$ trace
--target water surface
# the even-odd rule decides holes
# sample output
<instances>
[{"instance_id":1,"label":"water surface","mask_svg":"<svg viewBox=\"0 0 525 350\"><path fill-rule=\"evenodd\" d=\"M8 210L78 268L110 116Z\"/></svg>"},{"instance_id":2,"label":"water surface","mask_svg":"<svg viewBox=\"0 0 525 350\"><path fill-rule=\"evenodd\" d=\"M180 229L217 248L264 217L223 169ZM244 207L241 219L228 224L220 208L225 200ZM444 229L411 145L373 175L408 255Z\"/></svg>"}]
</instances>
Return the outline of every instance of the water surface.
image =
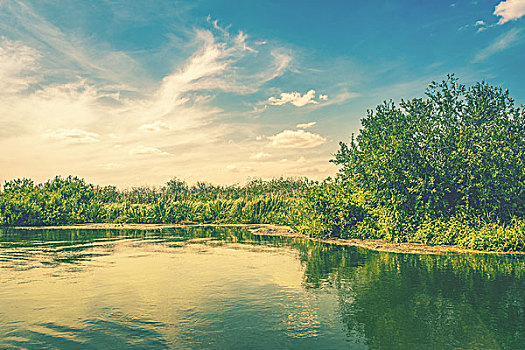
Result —
<instances>
[{"instance_id":1,"label":"water surface","mask_svg":"<svg viewBox=\"0 0 525 350\"><path fill-rule=\"evenodd\" d=\"M421 349L469 348L474 349L525 349L525 262L523 258L460 254L428 256L374 252L358 248L334 246L300 239L253 235L243 228L193 228L140 231L126 230L28 230L0 229L0 348L53 349L183 348L200 349L288 348Z\"/></svg>"}]
</instances>

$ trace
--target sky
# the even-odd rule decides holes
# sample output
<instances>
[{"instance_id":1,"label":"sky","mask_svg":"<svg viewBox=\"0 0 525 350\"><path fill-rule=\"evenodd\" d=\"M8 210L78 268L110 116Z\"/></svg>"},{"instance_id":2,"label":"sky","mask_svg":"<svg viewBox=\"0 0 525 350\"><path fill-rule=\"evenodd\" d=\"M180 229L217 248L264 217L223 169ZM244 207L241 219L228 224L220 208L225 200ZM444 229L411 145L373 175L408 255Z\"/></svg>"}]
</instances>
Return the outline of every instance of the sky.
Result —
<instances>
[{"instance_id":1,"label":"sky","mask_svg":"<svg viewBox=\"0 0 525 350\"><path fill-rule=\"evenodd\" d=\"M359 133L361 117L383 101L422 97L428 83L445 79L452 72L467 86L481 80L508 89L518 105L525 103L525 0L487 1L458 0L284 1L194 0L190 1L108 0L71 1L67 0L0 0L0 181L25 177L41 183L57 175L74 175L96 184L121 186L160 185L175 177L191 183L202 181L220 184L245 183L249 178L302 177L319 180L337 173L337 167L329 162L339 148L339 141L347 142L353 133Z\"/></svg>"}]
</instances>

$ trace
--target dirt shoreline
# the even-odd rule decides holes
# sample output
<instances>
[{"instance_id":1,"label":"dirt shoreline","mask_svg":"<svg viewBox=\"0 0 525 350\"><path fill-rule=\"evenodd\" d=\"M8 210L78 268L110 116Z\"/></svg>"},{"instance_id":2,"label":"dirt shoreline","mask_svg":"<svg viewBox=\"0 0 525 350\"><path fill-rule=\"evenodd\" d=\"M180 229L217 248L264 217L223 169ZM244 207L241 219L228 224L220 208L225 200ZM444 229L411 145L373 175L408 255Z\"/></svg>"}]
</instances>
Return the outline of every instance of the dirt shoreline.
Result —
<instances>
[{"instance_id":1,"label":"dirt shoreline","mask_svg":"<svg viewBox=\"0 0 525 350\"><path fill-rule=\"evenodd\" d=\"M455 246L432 246L414 243L393 243L382 240L343 239L331 238L327 239L310 237L296 232L288 226L283 226L268 224L165 224L119 224L97 223L95 224L88 224L61 226L27 227L12 227L10 228L31 230L38 229L113 229L144 230L174 228L199 227L244 227L250 230L253 234L260 235L289 237L305 239L316 241L329 244L352 246L360 247L365 249L385 252L415 254L479 254L502 255L525 255L525 252L510 252L484 251L467 249Z\"/></svg>"}]
</instances>

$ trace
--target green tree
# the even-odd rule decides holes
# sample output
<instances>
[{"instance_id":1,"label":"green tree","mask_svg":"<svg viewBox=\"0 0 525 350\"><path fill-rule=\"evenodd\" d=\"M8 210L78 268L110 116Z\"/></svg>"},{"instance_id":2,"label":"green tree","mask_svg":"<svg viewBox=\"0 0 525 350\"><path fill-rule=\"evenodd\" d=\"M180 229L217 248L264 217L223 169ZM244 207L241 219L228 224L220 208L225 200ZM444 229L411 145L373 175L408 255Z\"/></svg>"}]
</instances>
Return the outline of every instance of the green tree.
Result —
<instances>
[{"instance_id":1,"label":"green tree","mask_svg":"<svg viewBox=\"0 0 525 350\"><path fill-rule=\"evenodd\" d=\"M417 98L401 102L398 106L391 101L380 105L374 110L370 110L362 122L362 128L356 138L353 134L350 144L340 143L340 148L333 162L341 166L341 174L353 187L365 193L368 204L385 207L391 211L400 225L417 224L426 219L457 216L468 217L482 217L488 220L508 222L514 217L523 217L525 213L525 124L523 108L516 107L507 90L482 82L469 87L460 84L452 74L442 83L431 82L426 90L426 98Z\"/></svg>"}]
</instances>

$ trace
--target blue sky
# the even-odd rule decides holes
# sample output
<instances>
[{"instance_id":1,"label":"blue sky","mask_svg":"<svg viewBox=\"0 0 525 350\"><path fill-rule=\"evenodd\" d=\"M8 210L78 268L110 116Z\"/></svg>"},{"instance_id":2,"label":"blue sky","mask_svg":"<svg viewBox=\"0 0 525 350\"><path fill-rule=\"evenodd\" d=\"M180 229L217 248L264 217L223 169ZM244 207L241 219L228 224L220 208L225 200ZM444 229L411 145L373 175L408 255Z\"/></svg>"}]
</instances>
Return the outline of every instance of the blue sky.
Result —
<instances>
[{"instance_id":1,"label":"blue sky","mask_svg":"<svg viewBox=\"0 0 525 350\"><path fill-rule=\"evenodd\" d=\"M347 141L352 133L358 132L361 118L382 100L420 97L430 80L443 80L447 73L454 73L467 85L483 80L508 89L518 104L525 102L524 68L525 38L525 0L487 1L263 1L18 1L0 0L0 124L0 181L18 177L30 177L40 182L56 175L74 174L98 184L115 184L121 187L146 184L159 185L176 176L190 182L241 183L252 177L301 176L318 179L335 174L337 168L328 162L337 150L339 141Z\"/></svg>"}]
</instances>

